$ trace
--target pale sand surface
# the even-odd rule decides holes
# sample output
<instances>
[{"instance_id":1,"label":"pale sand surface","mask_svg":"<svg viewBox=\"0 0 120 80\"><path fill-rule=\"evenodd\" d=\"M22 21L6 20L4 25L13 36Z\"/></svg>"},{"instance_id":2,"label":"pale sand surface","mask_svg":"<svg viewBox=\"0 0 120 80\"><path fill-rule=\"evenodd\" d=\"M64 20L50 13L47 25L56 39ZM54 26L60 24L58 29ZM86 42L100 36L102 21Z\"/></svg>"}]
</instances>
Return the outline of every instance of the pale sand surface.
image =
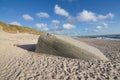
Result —
<instances>
[{"instance_id":1,"label":"pale sand surface","mask_svg":"<svg viewBox=\"0 0 120 80\"><path fill-rule=\"evenodd\" d=\"M102 51L107 57L111 61L104 62L96 60L88 60L74 59L61 57L57 56L49 55L41 53L42 54L35 53L33 52L35 48L35 45L33 44L36 44L39 36L35 35L25 34L11 34L5 33L1 31L0 34L0 80L120 80L120 41L108 41L104 40L86 39L78 39L80 40L96 47ZM16 46L19 45L19 47Z\"/></svg>"}]
</instances>

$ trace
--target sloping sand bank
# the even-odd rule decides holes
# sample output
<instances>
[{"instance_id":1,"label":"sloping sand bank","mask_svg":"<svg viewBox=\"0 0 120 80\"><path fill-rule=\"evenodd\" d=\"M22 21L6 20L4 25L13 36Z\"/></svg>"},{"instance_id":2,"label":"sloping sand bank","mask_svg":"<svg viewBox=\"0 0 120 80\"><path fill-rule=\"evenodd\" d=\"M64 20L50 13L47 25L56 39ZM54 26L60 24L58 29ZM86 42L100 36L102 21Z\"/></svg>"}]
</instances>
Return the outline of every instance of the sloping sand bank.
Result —
<instances>
[{"instance_id":1,"label":"sloping sand bank","mask_svg":"<svg viewBox=\"0 0 120 80\"><path fill-rule=\"evenodd\" d=\"M33 52L35 48L35 45L33 44L36 44L39 36L35 35L25 34L10 34L2 32L0 32L0 80L81 80L79 79L86 80L84 79L93 80L120 80L120 41L108 41L104 40L86 39L80 39L78 40L83 41L98 48L99 49L105 54L110 61L105 62L97 60L88 60L74 59L61 57L57 56L49 55L41 53L38 54Z\"/></svg>"}]
</instances>

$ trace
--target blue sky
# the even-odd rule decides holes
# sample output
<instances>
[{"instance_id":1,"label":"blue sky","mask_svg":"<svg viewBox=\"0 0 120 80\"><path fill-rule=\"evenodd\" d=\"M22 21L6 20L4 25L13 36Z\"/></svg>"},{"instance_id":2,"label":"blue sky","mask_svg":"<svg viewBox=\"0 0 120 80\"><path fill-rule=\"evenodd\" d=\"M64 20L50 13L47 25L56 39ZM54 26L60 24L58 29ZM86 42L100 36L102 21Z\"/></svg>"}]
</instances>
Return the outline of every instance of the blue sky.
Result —
<instances>
[{"instance_id":1,"label":"blue sky","mask_svg":"<svg viewBox=\"0 0 120 80\"><path fill-rule=\"evenodd\" d=\"M46 32L59 34L75 36L80 35L90 35L109 34L120 34L120 4L119 6L120 0L0 0L0 21L6 22L10 24L20 25L27 26L37 29L41 31L46 31Z\"/></svg>"}]
</instances>

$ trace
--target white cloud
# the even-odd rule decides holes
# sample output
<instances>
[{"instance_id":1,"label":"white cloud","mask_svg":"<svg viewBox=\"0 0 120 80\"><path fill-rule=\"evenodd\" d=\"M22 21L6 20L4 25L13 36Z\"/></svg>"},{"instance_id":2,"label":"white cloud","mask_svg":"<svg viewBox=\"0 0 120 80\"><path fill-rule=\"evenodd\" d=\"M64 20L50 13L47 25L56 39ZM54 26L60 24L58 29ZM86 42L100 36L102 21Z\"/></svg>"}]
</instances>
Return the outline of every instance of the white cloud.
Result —
<instances>
[{"instance_id":1,"label":"white cloud","mask_svg":"<svg viewBox=\"0 0 120 80\"><path fill-rule=\"evenodd\" d=\"M72 16L69 16L66 21L69 23L74 24L76 22L76 18Z\"/></svg>"},{"instance_id":2,"label":"white cloud","mask_svg":"<svg viewBox=\"0 0 120 80\"><path fill-rule=\"evenodd\" d=\"M95 30L95 32L101 32L102 30L102 26L97 26Z\"/></svg>"},{"instance_id":3,"label":"white cloud","mask_svg":"<svg viewBox=\"0 0 120 80\"><path fill-rule=\"evenodd\" d=\"M22 26L19 22L15 21L13 22L12 22L9 24L15 25Z\"/></svg>"},{"instance_id":4,"label":"white cloud","mask_svg":"<svg viewBox=\"0 0 120 80\"><path fill-rule=\"evenodd\" d=\"M55 5L54 10L56 14L67 17L69 16L69 13L65 10L60 7L61 6Z\"/></svg>"},{"instance_id":5,"label":"white cloud","mask_svg":"<svg viewBox=\"0 0 120 80\"><path fill-rule=\"evenodd\" d=\"M47 24L40 23L42 24L38 23L35 25L39 28L43 28L47 26Z\"/></svg>"},{"instance_id":6,"label":"white cloud","mask_svg":"<svg viewBox=\"0 0 120 80\"><path fill-rule=\"evenodd\" d=\"M35 19L28 14L24 14L22 17L26 20L33 20Z\"/></svg>"},{"instance_id":7,"label":"white cloud","mask_svg":"<svg viewBox=\"0 0 120 80\"><path fill-rule=\"evenodd\" d=\"M102 29L108 28L108 24L106 23L102 23L102 25L101 26L97 26L95 30L94 31L96 32L100 32L104 30Z\"/></svg>"},{"instance_id":8,"label":"white cloud","mask_svg":"<svg viewBox=\"0 0 120 80\"><path fill-rule=\"evenodd\" d=\"M100 20L108 19L112 19L114 16L114 14L110 13L109 13L105 15L100 15L102 14L97 15L96 13L90 11L84 10L82 12L78 13L77 17L78 21L88 22L93 21L94 22Z\"/></svg>"},{"instance_id":9,"label":"white cloud","mask_svg":"<svg viewBox=\"0 0 120 80\"><path fill-rule=\"evenodd\" d=\"M77 17L78 21L86 21L84 22L93 21L97 21L97 17L96 17L95 13L94 13L90 11L84 10L80 13L79 13Z\"/></svg>"},{"instance_id":10,"label":"white cloud","mask_svg":"<svg viewBox=\"0 0 120 80\"><path fill-rule=\"evenodd\" d=\"M46 27L41 29L44 31L46 31L50 30Z\"/></svg>"},{"instance_id":11,"label":"white cloud","mask_svg":"<svg viewBox=\"0 0 120 80\"><path fill-rule=\"evenodd\" d=\"M112 18L114 17L114 14L113 13L109 13L108 15L107 13L107 17Z\"/></svg>"},{"instance_id":12,"label":"white cloud","mask_svg":"<svg viewBox=\"0 0 120 80\"><path fill-rule=\"evenodd\" d=\"M106 19L107 17L103 15L98 15L98 18L101 19Z\"/></svg>"},{"instance_id":13,"label":"white cloud","mask_svg":"<svg viewBox=\"0 0 120 80\"><path fill-rule=\"evenodd\" d=\"M48 18L50 17L48 13L42 12L35 14L39 17Z\"/></svg>"},{"instance_id":14,"label":"white cloud","mask_svg":"<svg viewBox=\"0 0 120 80\"><path fill-rule=\"evenodd\" d=\"M108 15L98 15L98 19L112 19L114 16L114 14L110 13L106 14Z\"/></svg>"},{"instance_id":15,"label":"white cloud","mask_svg":"<svg viewBox=\"0 0 120 80\"><path fill-rule=\"evenodd\" d=\"M58 26L54 26L53 25L52 30L58 30Z\"/></svg>"},{"instance_id":16,"label":"white cloud","mask_svg":"<svg viewBox=\"0 0 120 80\"><path fill-rule=\"evenodd\" d=\"M40 23L42 24L38 23L36 25L37 27L42 29L44 31L48 31L50 29L47 28L47 24Z\"/></svg>"},{"instance_id":17,"label":"white cloud","mask_svg":"<svg viewBox=\"0 0 120 80\"><path fill-rule=\"evenodd\" d=\"M63 24L63 28L66 29L71 29L76 27L76 26L68 23L67 24Z\"/></svg>"},{"instance_id":18,"label":"white cloud","mask_svg":"<svg viewBox=\"0 0 120 80\"><path fill-rule=\"evenodd\" d=\"M102 27L108 28L108 24L106 23L101 24L104 26Z\"/></svg>"},{"instance_id":19,"label":"white cloud","mask_svg":"<svg viewBox=\"0 0 120 80\"><path fill-rule=\"evenodd\" d=\"M52 20L52 23L55 24L59 24L61 22L58 20Z\"/></svg>"}]
</instances>

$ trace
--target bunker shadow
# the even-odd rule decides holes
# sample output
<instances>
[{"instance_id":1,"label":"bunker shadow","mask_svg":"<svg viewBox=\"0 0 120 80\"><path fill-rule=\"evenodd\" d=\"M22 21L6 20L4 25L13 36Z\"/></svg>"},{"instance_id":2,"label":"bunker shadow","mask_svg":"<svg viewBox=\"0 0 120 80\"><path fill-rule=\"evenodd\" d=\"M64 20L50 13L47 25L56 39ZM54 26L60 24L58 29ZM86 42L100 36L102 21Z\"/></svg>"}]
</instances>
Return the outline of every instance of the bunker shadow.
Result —
<instances>
[{"instance_id":1,"label":"bunker shadow","mask_svg":"<svg viewBox=\"0 0 120 80\"><path fill-rule=\"evenodd\" d=\"M17 47L30 51L35 52L36 46L36 44L26 44L24 45L18 45Z\"/></svg>"}]
</instances>

